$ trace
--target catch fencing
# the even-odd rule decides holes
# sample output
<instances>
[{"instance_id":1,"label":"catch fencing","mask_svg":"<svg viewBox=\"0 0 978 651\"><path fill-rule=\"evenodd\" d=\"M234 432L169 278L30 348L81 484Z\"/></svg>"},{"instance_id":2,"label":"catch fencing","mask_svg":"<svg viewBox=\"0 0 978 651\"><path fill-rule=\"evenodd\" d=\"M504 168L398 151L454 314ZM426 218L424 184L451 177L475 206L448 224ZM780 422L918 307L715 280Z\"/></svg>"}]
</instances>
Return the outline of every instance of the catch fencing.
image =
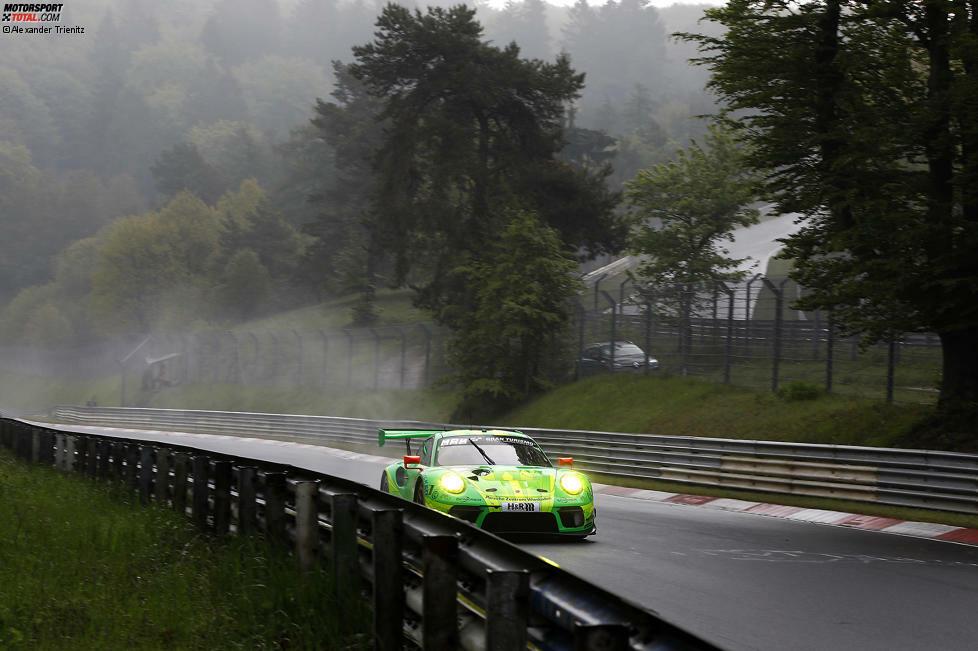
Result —
<instances>
[{"instance_id":1,"label":"catch fencing","mask_svg":"<svg viewBox=\"0 0 978 651\"><path fill-rule=\"evenodd\" d=\"M611 478L660 480L682 485L719 487L933 509L978 514L978 455L934 451L603 432L518 428L536 439L551 457L572 456L578 469ZM51 411L51 418L69 423L274 438L309 443L353 447L376 454L391 453L377 449L377 429L448 429L459 426L437 423L370 420L337 417L178 410L59 407Z\"/></svg>"},{"instance_id":2,"label":"catch fencing","mask_svg":"<svg viewBox=\"0 0 978 651\"><path fill-rule=\"evenodd\" d=\"M565 337L577 351L595 342L632 341L660 361L660 373L697 377L775 392L793 382L802 382L830 392L900 403L927 404L937 402L943 357L938 336L926 333L906 333L889 341L866 346L860 338L840 335L830 312L790 310L790 303L801 296L804 289L786 278L767 278L759 275L740 283L683 284L666 287L635 286L630 279L601 289L600 279L593 284L593 296L575 302L572 325Z\"/></svg>"},{"instance_id":3,"label":"catch fencing","mask_svg":"<svg viewBox=\"0 0 978 651\"><path fill-rule=\"evenodd\" d=\"M25 460L103 481L122 483L145 505L155 503L188 514L200 528L219 536L262 532L270 543L288 543L303 573L329 568L340 601L360 601L366 592L372 607L374 646L382 651L413 645L428 649L521 650L526 648L599 650L652 649L715 650L713 645L612 594L467 523L354 482L301 469L228 456L184 446L72 431L68 428L4 418L0 422L0 442Z\"/></svg>"}]
</instances>

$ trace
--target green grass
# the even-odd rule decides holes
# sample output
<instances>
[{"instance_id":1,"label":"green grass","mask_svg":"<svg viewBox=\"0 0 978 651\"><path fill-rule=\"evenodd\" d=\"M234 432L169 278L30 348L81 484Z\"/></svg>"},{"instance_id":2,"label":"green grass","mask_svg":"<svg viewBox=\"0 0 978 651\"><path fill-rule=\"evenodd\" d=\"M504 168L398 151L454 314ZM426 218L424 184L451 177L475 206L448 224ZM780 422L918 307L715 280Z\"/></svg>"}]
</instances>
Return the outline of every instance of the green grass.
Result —
<instances>
[{"instance_id":1,"label":"green grass","mask_svg":"<svg viewBox=\"0 0 978 651\"><path fill-rule=\"evenodd\" d=\"M259 538L220 541L200 534L183 516L159 507L140 508L118 487L94 484L78 476L63 476L52 469L22 465L5 450L0 451L0 649L238 648L320 649L328 639L331 648L366 648L367 618L359 605L338 609L328 578L319 572L299 581L294 560L268 549Z\"/></svg>"},{"instance_id":2,"label":"green grass","mask_svg":"<svg viewBox=\"0 0 978 651\"><path fill-rule=\"evenodd\" d=\"M823 394L816 400L787 402L769 393L690 378L628 376L618 375L595 377L561 387L505 415L500 421L501 425L658 434L852 445L889 446L906 437L912 426L932 410L926 406L887 405L871 400Z\"/></svg>"}]
</instances>

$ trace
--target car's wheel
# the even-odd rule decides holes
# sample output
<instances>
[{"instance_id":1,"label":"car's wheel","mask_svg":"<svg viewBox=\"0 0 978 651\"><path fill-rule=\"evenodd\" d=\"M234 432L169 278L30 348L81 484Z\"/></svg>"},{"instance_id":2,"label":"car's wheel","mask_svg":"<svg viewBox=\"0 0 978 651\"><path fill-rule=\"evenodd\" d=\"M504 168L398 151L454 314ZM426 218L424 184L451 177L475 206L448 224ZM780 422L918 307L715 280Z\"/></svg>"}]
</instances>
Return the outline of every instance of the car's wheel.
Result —
<instances>
[{"instance_id":1,"label":"car's wheel","mask_svg":"<svg viewBox=\"0 0 978 651\"><path fill-rule=\"evenodd\" d=\"M415 487L414 496L414 502L425 506L425 499L423 489L423 481L419 478L416 483Z\"/></svg>"},{"instance_id":2,"label":"car's wheel","mask_svg":"<svg viewBox=\"0 0 978 651\"><path fill-rule=\"evenodd\" d=\"M386 493L389 492L389 482L388 477L386 471L382 473L380 481L379 490Z\"/></svg>"}]
</instances>

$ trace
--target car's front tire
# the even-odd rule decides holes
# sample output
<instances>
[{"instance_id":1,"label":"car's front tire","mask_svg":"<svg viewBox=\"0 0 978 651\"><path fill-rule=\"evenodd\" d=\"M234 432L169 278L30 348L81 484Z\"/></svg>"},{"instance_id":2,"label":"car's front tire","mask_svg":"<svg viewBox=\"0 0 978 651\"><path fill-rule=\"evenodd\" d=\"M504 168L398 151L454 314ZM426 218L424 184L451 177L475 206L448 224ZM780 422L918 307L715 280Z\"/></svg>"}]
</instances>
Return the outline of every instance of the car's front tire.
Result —
<instances>
[{"instance_id":1,"label":"car's front tire","mask_svg":"<svg viewBox=\"0 0 978 651\"><path fill-rule=\"evenodd\" d=\"M425 504L426 506L423 488L423 481L419 478L416 483L415 487L414 496L414 502L424 506Z\"/></svg>"},{"instance_id":2,"label":"car's front tire","mask_svg":"<svg viewBox=\"0 0 978 651\"><path fill-rule=\"evenodd\" d=\"M379 490L382 492L389 493L389 480L386 471L382 473L380 481Z\"/></svg>"}]
</instances>

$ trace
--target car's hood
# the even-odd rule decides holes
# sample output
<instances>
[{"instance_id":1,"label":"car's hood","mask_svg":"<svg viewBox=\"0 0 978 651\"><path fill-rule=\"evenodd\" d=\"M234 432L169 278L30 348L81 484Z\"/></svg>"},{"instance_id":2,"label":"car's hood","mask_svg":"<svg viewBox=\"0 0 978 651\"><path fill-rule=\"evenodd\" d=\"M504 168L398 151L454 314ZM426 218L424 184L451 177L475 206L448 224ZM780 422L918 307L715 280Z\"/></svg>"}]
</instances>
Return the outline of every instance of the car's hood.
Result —
<instances>
[{"instance_id":1,"label":"car's hood","mask_svg":"<svg viewBox=\"0 0 978 651\"><path fill-rule=\"evenodd\" d=\"M530 501L542 500L553 495L557 469L544 467L496 466L468 466L452 466L450 469L462 476L488 500L507 498L517 498Z\"/></svg>"}]
</instances>

